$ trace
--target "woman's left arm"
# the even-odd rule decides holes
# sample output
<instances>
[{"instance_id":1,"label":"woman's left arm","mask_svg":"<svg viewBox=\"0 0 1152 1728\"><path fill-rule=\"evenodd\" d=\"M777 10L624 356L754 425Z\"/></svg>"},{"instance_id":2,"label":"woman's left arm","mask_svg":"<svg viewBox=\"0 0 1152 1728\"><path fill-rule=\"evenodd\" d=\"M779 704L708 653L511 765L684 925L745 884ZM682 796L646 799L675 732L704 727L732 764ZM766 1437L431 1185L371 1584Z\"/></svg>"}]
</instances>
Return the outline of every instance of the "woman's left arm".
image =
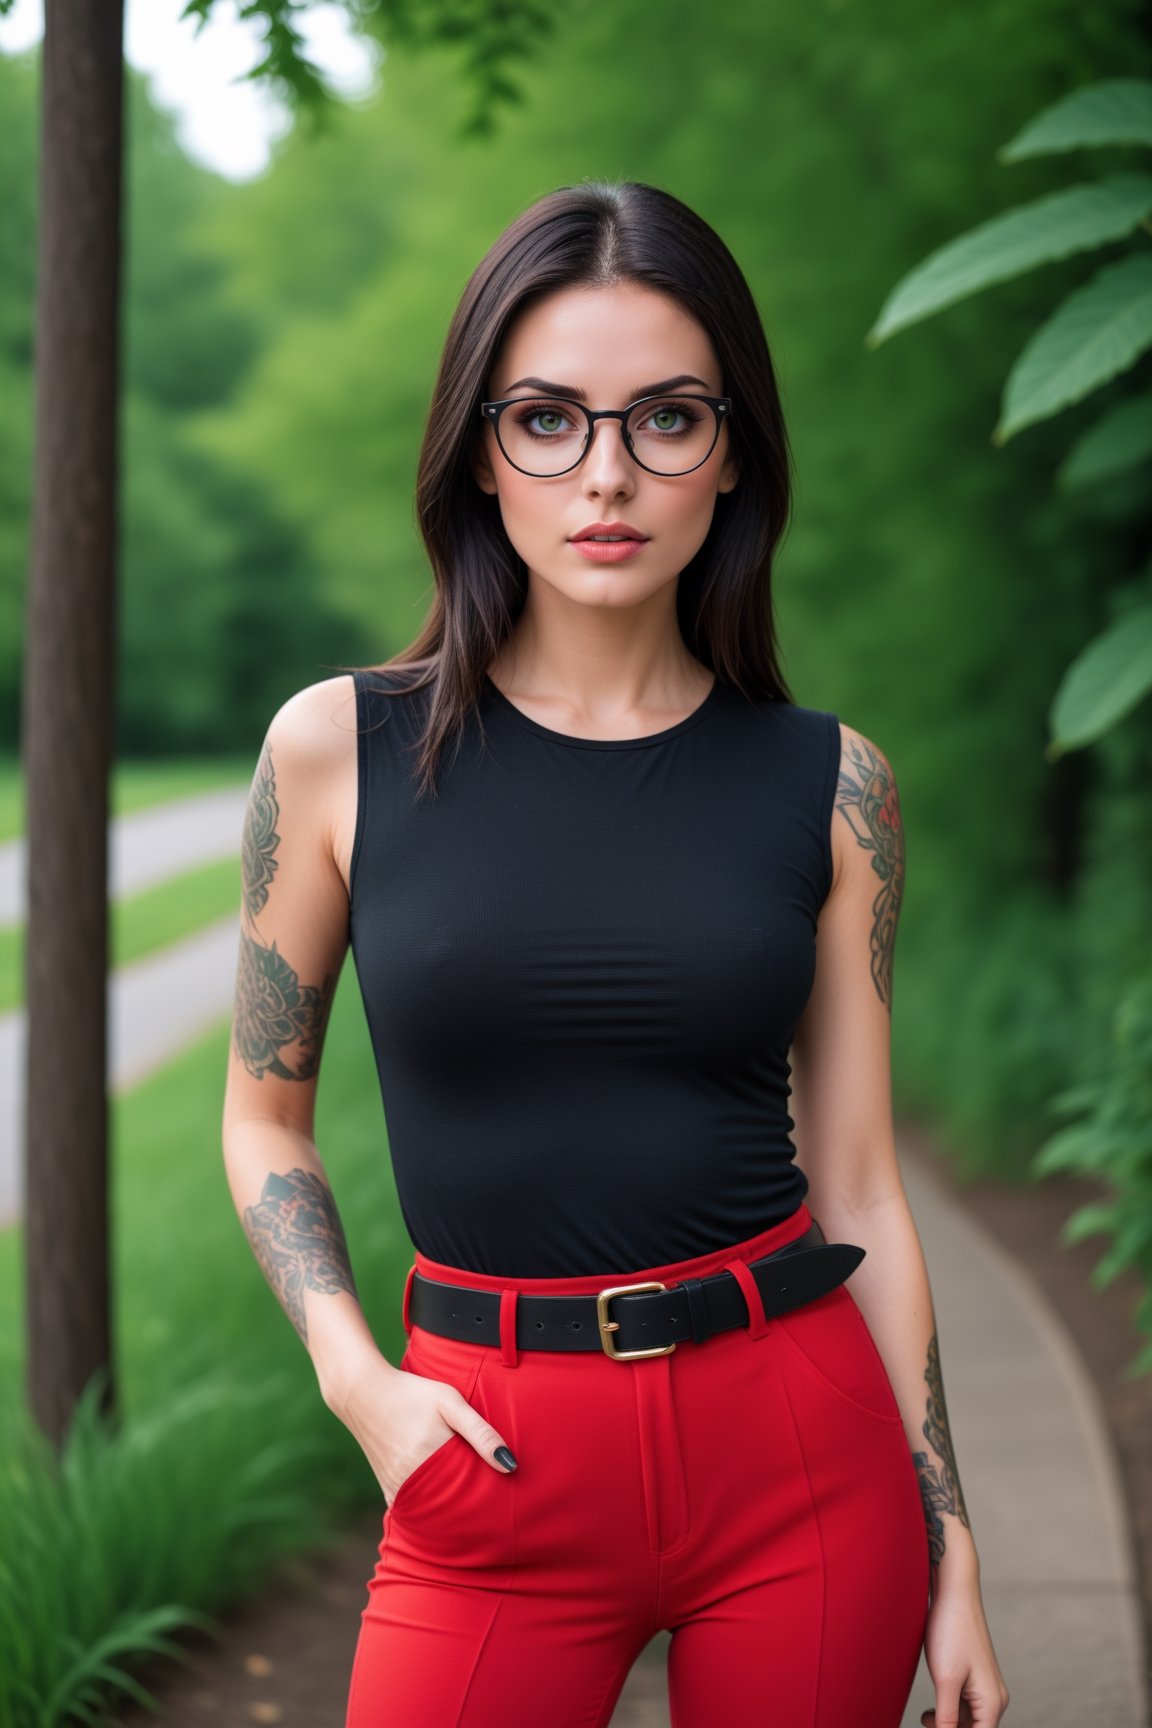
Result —
<instances>
[{"instance_id":1,"label":"woman's left arm","mask_svg":"<svg viewBox=\"0 0 1152 1728\"><path fill-rule=\"evenodd\" d=\"M792 1047L792 1114L798 1163L809 1180L807 1203L829 1241L851 1241L867 1251L851 1278L851 1290L885 1363L904 1420L918 1475L930 1558L931 1600L925 1650L937 1695L936 1710L921 1718L931 1728L994 1728L1010 1698L991 1645L981 1600L979 1563L950 1432L931 1289L919 1236L906 1196L896 1153L891 1096L891 1019L893 952L904 882L904 840L897 787L889 762L870 740L842 723L840 770L831 827L833 879L818 925L816 978Z\"/></svg>"}]
</instances>

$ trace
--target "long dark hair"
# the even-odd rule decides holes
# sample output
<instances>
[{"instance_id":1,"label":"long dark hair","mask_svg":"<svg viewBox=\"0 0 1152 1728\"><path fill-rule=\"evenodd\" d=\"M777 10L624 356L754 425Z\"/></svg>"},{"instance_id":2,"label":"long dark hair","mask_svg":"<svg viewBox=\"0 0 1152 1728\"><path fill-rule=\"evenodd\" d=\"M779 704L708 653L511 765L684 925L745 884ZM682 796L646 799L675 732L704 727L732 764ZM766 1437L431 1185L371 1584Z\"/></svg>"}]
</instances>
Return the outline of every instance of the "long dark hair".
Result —
<instances>
[{"instance_id":1,"label":"long dark hair","mask_svg":"<svg viewBox=\"0 0 1152 1728\"><path fill-rule=\"evenodd\" d=\"M466 714L480 702L485 672L512 631L527 594L527 570L503 529L498 499L478 487L471 465L486 382L509 325L529 299L567 288L635 283L660 291L678 302L708 333L721 366L721 391L734 401L728 429L740 470L735 489L718 495L709 534L678 580L676 615L690 652L724 681L749 695L793 701L779 666L771 584L772 560L787 523L791 501L791 459L773 367L756 303L738 265L716 232L686 205L664 190L639 182L590 181L549 192L514 219L477 266L466 285L447 334L420 453L416 493L418 519L437 589L423 628L410 647L370 671L411 673L396 681L397 693L433 685L427 720L414 757L418 786L433 793L441 750L452 734L459 743Z\"/></svg>"}]
</instances>

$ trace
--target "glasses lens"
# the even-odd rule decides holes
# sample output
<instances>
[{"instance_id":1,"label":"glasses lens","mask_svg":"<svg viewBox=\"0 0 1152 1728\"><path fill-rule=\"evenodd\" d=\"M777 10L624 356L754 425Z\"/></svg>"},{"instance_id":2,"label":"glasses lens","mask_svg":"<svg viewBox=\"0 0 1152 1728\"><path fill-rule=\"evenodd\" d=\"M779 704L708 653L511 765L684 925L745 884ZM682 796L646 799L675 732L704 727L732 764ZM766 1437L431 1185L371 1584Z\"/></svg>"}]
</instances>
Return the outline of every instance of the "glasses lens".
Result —
<instances>
[{"instance_id":1,"label":"glasses lens","mask_svg":"<svg viewBox=\"0 0 1152 1728\"><path fill-rule=\"evenodd\" d=\"M565 401L527 398L510 404L501 414L498 426L499 440L506 456L518 468L528 473L544 476L559 474L574 466L582 455L588 438L589 424L583 411L578 405Z\"/></svg>"},{"instance_id":2,"label":"glasses lens","mask_svg":"<svg viewBox=\"0 0 1152 1728\"><path fill-rule=\"evenodd\" d=\"M524 399L514 402L502 411L497 432L505 455L519 470L542 477L561 474L574 467L585 453L591 427L582 407L562 399ZM652 398L634 407L626 425L637 460L650 470L661 475L674 475L694 469L708 457L718 436L718 421L711 406L694 398Z\"/></svg>"},{"instance_id":3,"label":"glasses lens","mask_svg":"<svg viewBox=\"0 0 1152 1728\"><path fill-rule=\"evenodd\" d=\"M686 472L705 461L715 443L718 429L715 414L708 403L686 398L652 398L634 408L626 424L636 456L643 465L654 472L668 475Z\"/></svg>"}]
</instances>

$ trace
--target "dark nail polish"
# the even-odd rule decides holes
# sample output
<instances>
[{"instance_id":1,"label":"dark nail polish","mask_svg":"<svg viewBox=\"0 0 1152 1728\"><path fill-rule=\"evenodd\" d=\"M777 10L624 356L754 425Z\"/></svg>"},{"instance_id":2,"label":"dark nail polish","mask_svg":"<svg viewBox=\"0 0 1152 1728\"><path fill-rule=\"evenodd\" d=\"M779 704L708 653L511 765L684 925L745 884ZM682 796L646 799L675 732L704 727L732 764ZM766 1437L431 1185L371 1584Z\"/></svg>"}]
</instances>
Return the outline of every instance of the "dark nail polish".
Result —
<instances>
[{"instance_id":1,"label":"dark nail polish","mask_svg":"<svg viewBox=\"0 0 1152 1728\"><path fill-rule=\"evenodd\" d=\"M509 1471L514 1471L517 1467L517 1461L507 1446L501 1446L496 1449L493 1455L495 1461Z\"/></svg>"}]
</instances>

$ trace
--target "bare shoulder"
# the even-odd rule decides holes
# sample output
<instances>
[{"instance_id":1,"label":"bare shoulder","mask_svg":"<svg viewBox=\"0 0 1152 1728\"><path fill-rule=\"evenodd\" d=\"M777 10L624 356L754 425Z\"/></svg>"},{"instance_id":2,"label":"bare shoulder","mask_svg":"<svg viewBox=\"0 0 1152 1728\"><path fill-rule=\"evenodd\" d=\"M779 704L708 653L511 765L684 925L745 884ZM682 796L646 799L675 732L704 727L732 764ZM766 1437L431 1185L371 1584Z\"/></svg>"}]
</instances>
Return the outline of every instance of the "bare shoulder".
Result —
<instances>
[{"instance_id":1,"label":"bare shoulder","mask_svg":"<svg viewBox=\"0 0 1152 1728\"><path fill-rule=\"evenodd\" d=\"M356 715L354 683L351 674L341 674L304 687L286 700L276 712L269 725L268 734L282 751L291 754L294 766L300 771L323 772L337 766L350 753L355 755Z\"/></svg>"},{"instance_id":2,"label":"bare shoulder","mask_svg":"<svg viewBox=\"0 0 1152 1728\"><path fill-rule=\"evenodd\" d=\"M841 720L841 754L835 807L840 819L832 822L834 886L846 876L868 870L872 877L891 884L898 896L903 876L903 831L898 788L892 765L884 751L870 738Z\"/></svg>"},{"instance_id":3,"label":"bare shoulder","mask_svg":"<svg viewBox=\"0 0 1152 1728\"><path fill-rule=\"evenodd\" d=\"M346 887L356 813L357 789L357 721L354 679L351 674L341 674L302 688L281 704L268 725L261 758L262 779L271 787L278 785L293 805L294 820L316 825L316 837L329 849Z\"/></svg>"}]
</instances>

